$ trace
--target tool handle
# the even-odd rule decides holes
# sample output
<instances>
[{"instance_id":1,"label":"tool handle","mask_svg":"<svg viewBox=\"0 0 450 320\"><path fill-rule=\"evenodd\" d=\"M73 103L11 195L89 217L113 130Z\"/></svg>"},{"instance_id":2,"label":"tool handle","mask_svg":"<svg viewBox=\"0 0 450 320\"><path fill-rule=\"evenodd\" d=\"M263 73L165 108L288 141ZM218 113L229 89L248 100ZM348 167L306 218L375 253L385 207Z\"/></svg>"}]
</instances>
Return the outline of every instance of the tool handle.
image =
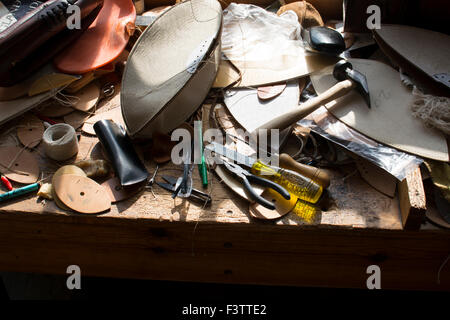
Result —
<instances>
[{"instance_id":1,"label":"tool handle","mask_svg":"<svg viewBox=\"0 0 450 320\"><path fill-rule=\"evenodd\" d=\"M13 189L11 182L4 176L1 176L1 180L3 184L8 190L8 191L12 191Z\"/></svg>"},{"instance_id":2,"label":"tool handle","mask_svg":"<svg viewBox=\"0 0 450 320\"><path fill-rule=\"evenodd\" d=\"M206 188L208 184L207 169L207 168L204 156L202 156L202 162L199 164L198 165L199 172L202 182L203 187Z\"/></svg>"},{"instance_id":3,"label":"tool handle","mask_svg":"<svg viewBox=\"0 0 450 320\"><path fill-rule=\"evenodd\" d=\"M290 195L288 191L279 185L275 183L274 182L255 175L249 175L251 176L247 176L248 180L261 186L266 188L270 188L277 192L284 198L287 200L290 200Z\"/></svg>"},{"instance_id":4,"label":"tool handle","mask_svg":"<svg viewBox=\"0 0 450 320\"><path fill-rule=\"evenodd\" d=\"M267 165L259 161L256 161L251 168L251 173L272 181L280 185L293 195L297 196L298 198L312 203L316 203L320 197L323 191L323 187L309 178L302 175L294 171Z\"/></svg>"},{"instance_id":5,"label":"tool handle","mask_svg":"<svg viewBox=\"0 0 450 320\"><path fill-rule=\"evenodd\" d=\"M308 100L302 104L297 108L275 118L262 125L256 130L261 129L278 129L282 130L288 127L292 124L307 116L321 106L346 94L354 88L355 84L350 80L345 80L340 82L339 82L332 87L316 97Z\"/></svg>"},{"instance_id":6,"label":"tool handle","mask_svg":"<svg viewBox=\"0 0 450 320\"><path fill-rule=\"evenodd\" d=\"M0 194L0 202L3 201L14 198L18 197L18 196L26 194L38 190L40 185L39 183L34 183L21 188L16 189L12 191L7 192L2 194Z\"/></svg>"},{"instance_id":7,"label":"tool handle","mask_svg":"<svg viewBox=\"0 0 450 320\"><path fill-rule=\"evenodd\" d=\"M251 185L248 179L244 177L243 182L244 189L249 193L250 198L254 201L260 204L266 208L270 210L275 210L275 205L271 202L268 201L258 194L256 192Z\"/></svg>"},{"instance_id":8,"label":"tool handle","mask_svg":"<svg viewBox=\"0 0 450 320\"><path fill-rule=\"evenodd\" d=\"M279 155L279 161L280 167L294 171L311 179L319 184L324 188L328 188L330 184L330 176L324 171L318 168L297 162L292 157L285 153Z\"/></svg>"}]
</instances>

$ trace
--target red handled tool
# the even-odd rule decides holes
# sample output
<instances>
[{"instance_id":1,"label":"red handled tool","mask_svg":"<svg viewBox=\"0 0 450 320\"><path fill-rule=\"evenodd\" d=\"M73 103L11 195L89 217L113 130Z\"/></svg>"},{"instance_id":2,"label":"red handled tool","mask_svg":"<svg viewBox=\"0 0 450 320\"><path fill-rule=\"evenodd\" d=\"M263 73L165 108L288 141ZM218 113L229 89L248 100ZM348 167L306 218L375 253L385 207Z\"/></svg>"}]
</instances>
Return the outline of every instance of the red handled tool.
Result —
<instances>
[{"instance_id":1,"label":"red handled tool","mask_svg":"<svg viewBox=\"0 0 450 320\"><path fill-rule=\"evenodd\" d=\"M1 176L1 180L3 184L8 190L8 191L12 191L13 189L11 182L4 176Z\"/></svg>"}]
</instances>

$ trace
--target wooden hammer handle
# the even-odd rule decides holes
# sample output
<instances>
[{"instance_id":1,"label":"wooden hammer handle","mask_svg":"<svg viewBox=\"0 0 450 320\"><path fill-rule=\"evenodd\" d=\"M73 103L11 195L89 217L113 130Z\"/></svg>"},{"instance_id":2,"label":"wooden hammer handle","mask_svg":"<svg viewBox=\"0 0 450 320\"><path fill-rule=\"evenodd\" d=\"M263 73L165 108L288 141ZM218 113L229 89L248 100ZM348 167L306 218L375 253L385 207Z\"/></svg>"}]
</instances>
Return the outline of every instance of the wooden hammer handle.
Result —
<instances>
[{"instance_id":1,"label":"wooden hammer handle","mask_svg":"<svg viewBox=\"0 0 450 320\"><path fill-rule=\"evenodd\" d=\"M307 177L319 184L325 189L330 185L330 178L328 174L324 171L318 168L304 164L302 164L296 161L291 157L287 154L284 153L279 155L279 163L280 167L294 171Z\"/></svg>"},{"instance_id":2,"label":"wooden hammer handle","mask_svg":"<svg viewBox=\"0 0 450 320\"><path fill-rule=\"evenodd\" d=\"M314 111L319 107L346 94L354 88L355 84L350 80L345 80L338 83L318 96L307 101L299 106L299 108L295 109L273 119L262 125L256 130L261 129L278 129L282 130L288 127L292 124L305 117Z\"/></svg>"}]
</instances>

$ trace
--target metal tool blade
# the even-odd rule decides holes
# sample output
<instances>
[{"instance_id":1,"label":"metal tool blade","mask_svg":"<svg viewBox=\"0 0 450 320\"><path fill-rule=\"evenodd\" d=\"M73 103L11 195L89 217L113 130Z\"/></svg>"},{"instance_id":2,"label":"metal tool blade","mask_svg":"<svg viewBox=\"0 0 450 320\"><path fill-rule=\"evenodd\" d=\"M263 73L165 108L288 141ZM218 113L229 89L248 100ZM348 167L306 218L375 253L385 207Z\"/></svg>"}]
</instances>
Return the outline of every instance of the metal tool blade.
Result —
<instances>
[{"instance_id":1,"label":"metal tool blade","mask_svg":"<svg viewBox=\"0 0 450 320\"><path fill-rule=\"evenodd\" d=\"M146 16L138 15L136 16L135 25L138 26L148 26L153 23L156 19L156 17L152 16Z\"/></svg>"},{"instance_id":2,"label":"metal tool blade","mask_svg":"<svg viewBox=\"0 0 450 320\"><path fill-rule=\"evenodd\" d=\"M256 158L252 158L244 155L234 150L232 150L218 143L214 142L213 142L205 147L205 149L209 149L208 150L218 154L232 160L241 165L251 168L254 163L256 160Z\"/></svg>"},{"instance_id":3,"label":"metal tool blade","mask_svg":"<svg viewBox=\"0 0 450 320\"><path fill-rule=\"evenodd\" d=\"M175 190L175 186L177 181L177 178L171 176L163 175L162 178L167 182L173 186L173 190ZM206 198L210 198L210 196L206 193L199 190L193 188L191 193L200 197Z\"/></svg>"},{"instance_id":4,"label":"metal tool blade","mask_svg":"<svg viewBox=\"0 0 450 320\"><path fill-rule=\"evenodd\" d=\"M349 79L355 84L355 88L364 99L369 109L371 108L370 94L369 91L367 79L365 75L356 70L354 70L352 64L348 61L342 59L336 63L333 69L333 75L336 80L343 81Z\"/></svg>"},{"instance_id":5,"label":"metal tool blade","mask_svg":"<svg viewBox=\"0 0 450 320\"><path fill-rule=\"evenodd\" d=\"M183 179L184 178L180 177L177 180L175 186L174 184L174 188L172 196L173 199L177 197L180 191L182 186L181 186Z\"/></svg>"},{"instance_id":6,"label":"metal tool blade","mask_svg":"<svg viewBox=\"0 0 450 320\"><path fill-rule=\"evenodd\" d=\"M163 175L162 178L167 182L173 185L174 187L177 181L177 178L171 176Z\"/></svg>"},{"instance_id":7,"label":"metal tool blade","mask_svg":"<svg viewBox=\"0 0 450 320\"><path fill-rule=\"evenodd\" d=\"M364 99L369 109L371 108L371 103L370 96L367 79L363 74L355 70L349 70L349 76L356 84L356 89Z\"/></svg>"},{"instance_id":8,"label":"metal tool blade","mask_svg":"<svg viewBox=\"0 0 450 320\"><path fill-rule=\"evenodd\" d=\"M167 190L172 192L176 190L175 189L174 185L168 183L164 183L156 181L155 183L159 186Z\"/></svg>"},{"instance_id":9,"label":"metal tool blade","mask_svg":"<svg viewBox=\"0 0 450 320\"><path fill-rule=\"evenodd\" d=\"M191 195L187 198L190 198L201 202L202 203L211 204L212 200L210 196L207 194L202 192L195 189L193 189ZM176 190L175 186L170 183L168 183L158 182L157 180L156 184L164 189L168 191L173 192ZM171 179L172 181L172 177L168 177Z\"/></svg>"}]
</instances>

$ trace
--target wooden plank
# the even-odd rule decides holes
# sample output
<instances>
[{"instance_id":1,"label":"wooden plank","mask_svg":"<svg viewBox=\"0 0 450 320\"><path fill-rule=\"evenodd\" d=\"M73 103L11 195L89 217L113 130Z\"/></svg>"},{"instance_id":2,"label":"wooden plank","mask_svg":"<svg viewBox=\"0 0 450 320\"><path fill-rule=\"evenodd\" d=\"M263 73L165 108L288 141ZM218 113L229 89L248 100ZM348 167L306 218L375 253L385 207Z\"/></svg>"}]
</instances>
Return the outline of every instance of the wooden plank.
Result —
<instances>
[{"instance_id":1,"label":"wooden plank","mask_svg":"<svg viewBox=\"0 0 450 320\"><path fill-rule=\"evenodd\" d=\"M418 230L425 219L426 207L426 201L425 194L420 168L417 169L409 173L405 179L398 184L399 199L401 215L402 224L405 229Z\"/></svg>"},{"instance_id":2,"label":"wooden plank","mask_svg":"<svg viewBox=\"0 0 450 320\"><path fill-rule=\"evenodd\" d=\"M248 224L244 223L222 224L203 222L174 222L143 219L98 218L91 216L36 215L22 212L0 214L0 270L8 271L65 274L68 265L80 265L82 276L120 277L150 279L234 283L342 287L366 288L367 267L375 264L381 268L381 287L385 289L450 290L450 265L444 266L440 274L440 284L437 283L437 272L450 251L450 232L438 230L430 230L418 232L339 229L316 227L301 227L256 223Z\"/></svg>"}]
</instances>

